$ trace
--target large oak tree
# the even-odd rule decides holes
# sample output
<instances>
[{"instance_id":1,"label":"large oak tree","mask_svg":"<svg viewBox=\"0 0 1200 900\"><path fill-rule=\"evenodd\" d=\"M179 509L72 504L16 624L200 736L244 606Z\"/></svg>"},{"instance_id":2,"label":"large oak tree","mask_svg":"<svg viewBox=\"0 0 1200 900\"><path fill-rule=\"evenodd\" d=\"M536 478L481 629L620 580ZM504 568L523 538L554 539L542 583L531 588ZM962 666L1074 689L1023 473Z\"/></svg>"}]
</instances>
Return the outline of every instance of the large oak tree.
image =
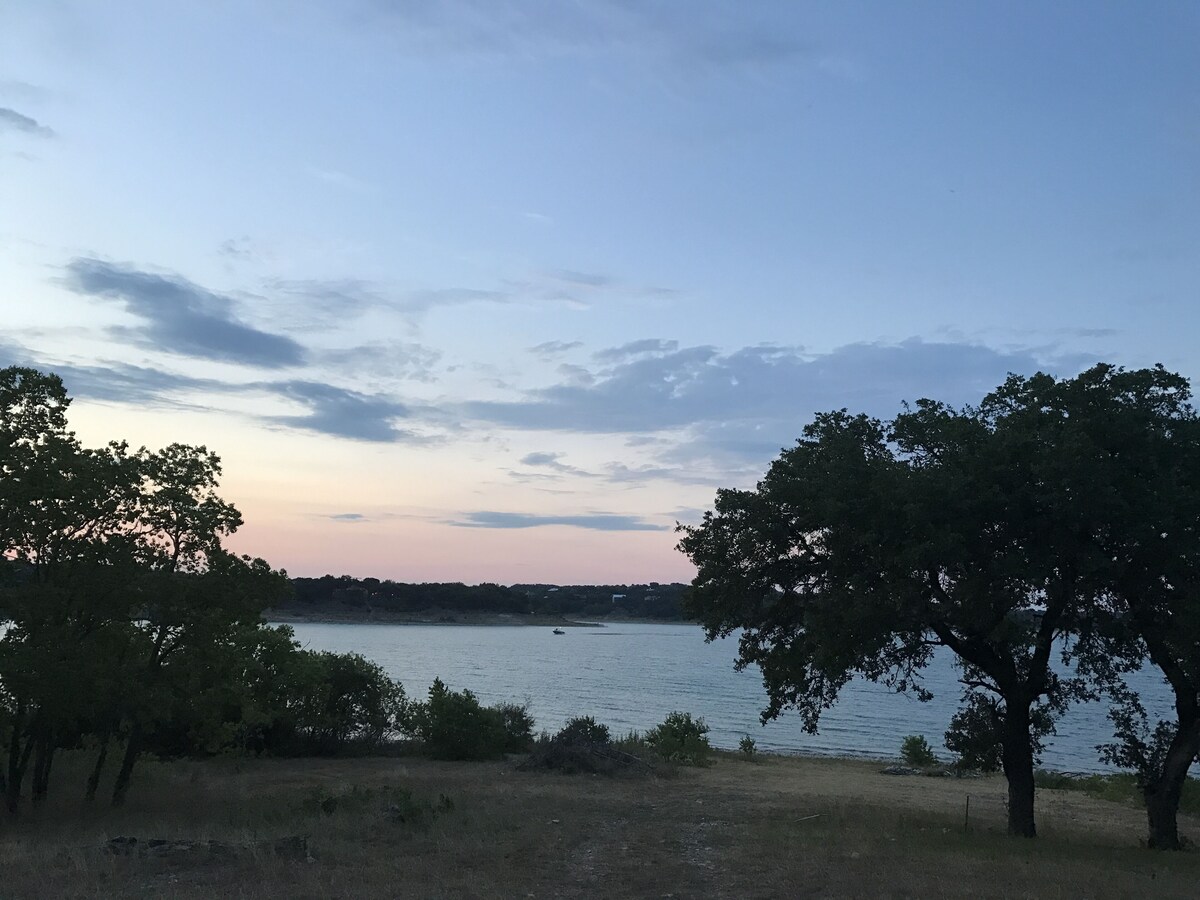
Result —
<instances>
[{"instance_id":1,"label":"large oak tree","mask_svg":"<svg viewBox=\"0 0 1200 900\"><path fill-rule=\"evenodd\" d=\"M812 731L847 681L859 675L927 696L919 675L937 646L952 650L960 664L964 703L950 737L978 760L995 760L1009 781L1009 832L1035 836L1033 771L1041 739L1071 702L1096 688L1081 677L1067 677L1053 659L1093 620L1101 599L1112 591L1111 541L1120 528L1119 511L1128 508L1123 476L1136 451L1115 462L1096 413L1124 389L1125 372L1100 365L1074 379L1012 376L977 407L956 408L924 399L886 423L844 411L818 415L796 446L784 451L753 491L722 490L700 526L684 527L680 547L698 567L691 607L711 638L741 629L739 665L759 665L769 701L764 719L795 707ZM1141 377L1166 382L1178 378L1155 368Z\"/></svg>"}]
</instances>

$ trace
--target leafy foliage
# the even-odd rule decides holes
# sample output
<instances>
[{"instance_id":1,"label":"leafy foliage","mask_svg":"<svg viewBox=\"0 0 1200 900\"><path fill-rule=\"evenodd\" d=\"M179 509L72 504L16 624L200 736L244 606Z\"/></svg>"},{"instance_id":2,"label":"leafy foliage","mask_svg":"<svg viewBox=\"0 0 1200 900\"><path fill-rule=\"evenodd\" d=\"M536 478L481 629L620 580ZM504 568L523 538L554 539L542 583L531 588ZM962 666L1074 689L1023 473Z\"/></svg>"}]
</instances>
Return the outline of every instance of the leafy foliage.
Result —
<instances>
[{"instance_id":1,"label":"leafy foliage","mask_svg":"<svg viewBox=\"0 0 1200 900\"><path fill-rule=\"evenodd\" d=\"M931 746L923 735L908 735L902 739L901 750L901 756L904 762L908 765L920 768L930 768L936 766L938 761Z\"/></svg>"},{"instance_id":2,"label":"leafy foliage","mask_svg":"<svg viewBox=\"0 0 1200 900\"><path fill-rule=\"evenodd\" d=\"M592 716L578 716L570 719L553 738L563 743L574 743L604 746L611 744L611 736L608 726L597 722Z\"/></svg>"},{"instance_id":3,"label":"leafy foliage","mask_svg":"<svg viewBox=\"0 0 1200 900\"><path fill-rule=\"evenodd\" d=\"M0 619L8 625L0 641L0 693L5 802L15 812L30 773L35 803L45 798L56 751L86 743L98 750L86 793L95 794L112 743L123 746L113 790L114 803L123 800L138 758L146 750L170 751L221 743L224 710L235 701L240 634L261 626L261 611L286 590L286 579L262 561L236 556L221 544L242 523L239 512L216 494L221 461L204 447L174 444L156 452L115 441L102 448L85 448L65 424L69 398L60 379L31 369L11 367L0 372Z\"/></svg>"},{"instance_id":4,"label":"leafy foliage","mask_svg":"<svg viewBox=\"0 0 1200 900\"><path fill-rule=\"evenodd\" d=\"M590 716L573 717L553 736L541 735L535 742L526 761L520 767L524 769L550 769L566 774L600 774L611 775L630 770L646 771L650 768L644 759L616 746L606 725L597 722Z\"/></svg>"},{"instance_id":5,"label":"leafy foliage","mask_svg":"<svg viewBox=\"0 0 1200 900\"><path fill-rule=\"evenodd\" d=\"M700 526L682 528L680 547L699 569L689 606L713 639L739 630L739 665L760 667L768 700L764 721L792 707L811 731L851 677L861 676L926 698L920 675L936 645L948 647L961 661L965 704L948 738L960 753L986 767L1000 766L1009 780L1009 831L1033 836L1033 768L1040 741L1071 703L1092 695L1103 685L1094 668L1067 675L1049 664L1062 638L1074 635L1082 648L1100 644L1102 614L1114 597L1161 596L1164 570L1192 580L1199 565L1166 564L1168 554L1193 562L1200 558L1196 483L1200 467L1186 380L1159 368L1130 372L1101 364L1073 379L1011 376L976 407L956 408L922 399L887 423L843 410L818 415L795 446L783 452L753 491L722 490ZM1135 659L1141 651L1130 640L1132 619L1118 607L1109 614L1110 648ZM1187 488L1182 513L1168 509L1182 486Z\"/></svg>"},{"instance_id":6,"label":"leafy foliage","mask_svg":"<svg viewBox=\"0 0 1200 900\"><path fill-rule=\"evenodd\" d=\"M690 713L674 711L668 714L664 721L645 734L645 743L664 759L685 765L703 766L708 764L711 748L707 736L709 728L702 718L693 719Z\"/></svg>"},{"instance_id":7,"label":"leafy foliage","mask_svg":"<svg viewBox=\"0 0 1200 900\"><path fill-rule=\"evenodd\" d=\"M471 690L452 691L438 678L429 689L427 702L410 704L403 718L403 729L420 740L428 754L436 759L457 760L477 760L500 757L506 753L526 751L532 742L533 720L525 707L508 704L496 707L483 707Z\"/></svg>"}]
</instances>

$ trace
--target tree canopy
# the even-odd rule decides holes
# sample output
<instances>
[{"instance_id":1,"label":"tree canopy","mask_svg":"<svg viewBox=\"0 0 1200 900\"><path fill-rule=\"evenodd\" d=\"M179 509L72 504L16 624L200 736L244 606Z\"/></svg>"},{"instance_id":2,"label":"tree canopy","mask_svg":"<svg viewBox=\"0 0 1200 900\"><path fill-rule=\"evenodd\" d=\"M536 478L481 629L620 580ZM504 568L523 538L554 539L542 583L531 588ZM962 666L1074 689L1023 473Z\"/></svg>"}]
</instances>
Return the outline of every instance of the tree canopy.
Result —
<instances>
[{"instance_id":1,"label":"tree canopy","mask_svg":"<svg viewBox=\"0 0 1200 900\"><path fill-rule=\"evenodd\" d=\"M958 409L923 399L886 422L844 410L818 415L795 446L783 452L754 490L722 490L700 526L683 527L680 548L698 567L691 607L711 638L741 629L739 665L759 665L768 697L765 719L794 707L811 730L848 680L859 675L925 696L920 674L937 646L952 650L960 667L964 701L947 737L949 745L977 764L1002 768L1009 784L1009 829L1013 834L1035 835L1033 767L1043 739L1072 702L1115 684L1116 670L1101 677L1097 666L1070 672L1064 666L1082 636L1095 636L1099 610L1108 609L1107 632L1133 658L1139 637L1114 603L1144 603L1133 582L1162 575L1155 557L1144 549L1145 535L1171 531L1173 552L1194 554L1195 533L1178 529L1181 517L1168 503L1145 504L1146 497L1189 470L1194 419L1187 380L1158 368L1130 372L1101 364L1073 379L1011 376L977 406ZM1156 462L1153 478L1142 471L1151 456Z\"/></svg>"}]
</instances>

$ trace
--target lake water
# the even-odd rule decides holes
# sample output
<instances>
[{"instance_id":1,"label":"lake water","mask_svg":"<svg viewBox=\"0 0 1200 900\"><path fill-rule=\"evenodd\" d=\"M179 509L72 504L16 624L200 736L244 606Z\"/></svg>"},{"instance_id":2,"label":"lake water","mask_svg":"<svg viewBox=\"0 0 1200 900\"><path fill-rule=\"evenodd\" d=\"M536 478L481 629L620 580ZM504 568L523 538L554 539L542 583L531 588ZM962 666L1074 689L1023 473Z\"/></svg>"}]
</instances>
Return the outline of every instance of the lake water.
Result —
<instances>
[{"instance_id":1,"label":"lake water","mask_svg":"<svg viewBox=\"0 0 1200 900\"><path fill-rule=\"evenodd\" d=\"M558 637L548 627L508 626L341 624L294 624L296 636L309 649L360 653L381 665L413 697L422 698L436 676L453 689L471 689L483 702L528 701L538 729L557 730L571 716L590 715L617 734L654 727L672 710L686 711L706 719L714 747L735 748L743 735L750 734L761 750L894 759L904 735L923 734L943 756L942 737L958 704L959 691L950 654L938 656L926 672L926 684L937 696L927 704L867 682L856 681L844 687L838 704L822 715L819 735L805 734L795 712L762 726L758 718L766 698L757 669L735 673L736 641L731 639L705 644L701 628L691 625L611 624L601 628L571 628ZM1101 772L1110 770L1097 759L1095 745L1111 740L1111 729L1101 703L1077 705L1061 720L1043 758L1043 767L1062 771ZM1132 677L1151 715L1168 715L1171 694L1153 671Z\"/></svg>"}]
</instances>

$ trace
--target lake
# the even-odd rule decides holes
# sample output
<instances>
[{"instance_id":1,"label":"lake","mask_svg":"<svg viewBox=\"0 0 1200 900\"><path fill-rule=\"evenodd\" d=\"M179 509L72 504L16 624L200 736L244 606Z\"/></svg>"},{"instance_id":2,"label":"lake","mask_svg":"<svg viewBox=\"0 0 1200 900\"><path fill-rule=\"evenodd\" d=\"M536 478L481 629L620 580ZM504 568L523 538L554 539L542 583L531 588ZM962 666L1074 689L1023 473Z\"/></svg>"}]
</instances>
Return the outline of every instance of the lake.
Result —
<instances>
[{"instance_id":1,"label":"lake","mask_svg":"<svg viewBox=\"0 0 1200 900\"><path fill-rule=\"evenodd\" d=\"M921 734L946 758L941 740L960 697L950 653L937 656L927 671L926 685L937 697L926 704L861 680L844 687L839 703L823 715L819 735L805 734L795 712L762 726L757 718L766 701L757 669L734 672L735 639L705 644L701 628L693 625L610 624L600 628L571 628L558 637L548 627L507 626L344 624L293 624L297 638L309 649L359 653L373 660L404 685L410 697L422 698L436 676L453 689L471 689L485 704L505 701L528 702L539 729L556 730L571 716L590 715L617 734L652 728L674 709L705 718L714 747L735 748L744 734L752 736L760 750L828 755L895 758L904 735ZM1104 705L1092 702L1072 708L1062 720L1043 757L1043 767L1062 771L1102 772L1111 770L1098 761L1094 746L1112 739ZM1168 715L1171 695L1160 678L1148 670L1131 678L1151 714Z\"/></svg>"}]
</instances>

